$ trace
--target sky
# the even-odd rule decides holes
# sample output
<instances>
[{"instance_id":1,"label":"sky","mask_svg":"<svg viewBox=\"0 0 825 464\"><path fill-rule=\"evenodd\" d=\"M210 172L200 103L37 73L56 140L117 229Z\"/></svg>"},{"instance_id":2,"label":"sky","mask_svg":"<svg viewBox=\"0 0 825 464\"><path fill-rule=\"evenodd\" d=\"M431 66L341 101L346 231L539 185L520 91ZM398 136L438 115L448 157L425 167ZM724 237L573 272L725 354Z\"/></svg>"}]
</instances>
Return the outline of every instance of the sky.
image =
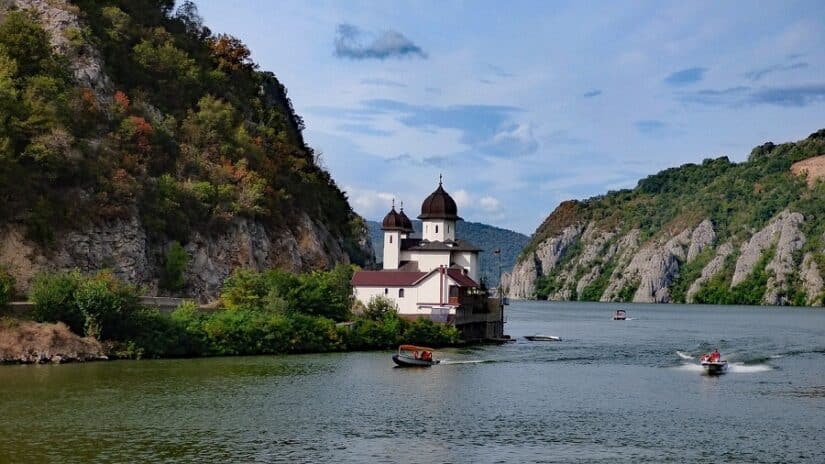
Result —
<instances>
[{"instance_id":1,"label":"sky","mask_svg":"<svg viewBox=\"0 0 825 464\"><path fill-rule=\"evenodd\" d=\"M721 156L743 162L756 144L798 140L825 126L825 1L635 1L512 1L264 1L195 0L204 22L214 33L232 34L248 45L261 69L272 71L287 88L296 111L304 119L306 143L322 153L321 160L362 217L380 220L395 200L417 216L422 200L436 188L441 173L445 189L456 199L461 217L530 234L561 201L588 197L635 186L639 179L669 167Z\"/></svg>"}]
</instances>

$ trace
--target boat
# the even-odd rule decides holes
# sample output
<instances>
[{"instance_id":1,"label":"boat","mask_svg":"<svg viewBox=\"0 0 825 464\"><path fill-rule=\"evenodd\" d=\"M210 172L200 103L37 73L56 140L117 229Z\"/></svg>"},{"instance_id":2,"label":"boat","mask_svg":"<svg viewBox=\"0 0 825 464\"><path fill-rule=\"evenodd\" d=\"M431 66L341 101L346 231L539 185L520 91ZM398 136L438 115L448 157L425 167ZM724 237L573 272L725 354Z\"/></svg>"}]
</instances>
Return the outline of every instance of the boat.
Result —
<instances>
[{"instance_id":1,"label":"boat","mask_svg":"<svg viewBox=\"0 0 825 464\"><path fill-rule=\"evenodd\" d=\"M562 341L561 337L556 336L544 335L532 335L528 336L525 336L526 339L532 341Z\"/></svg>"},{"instance_id":2,"label":"boat","mask_svg":"<svg viewBox=\"0 0 825 464\"><path fill-rule=\"evenodd\" d=\"M433 349L431 348L404 344L406 345L400 345L397 354L392 355L392 359L399 367L428 367L439 363L440 361L432 357Z\"/></svg>"},{"instance_id":3,"label":"boat","mask_svg":"<svg viewBox=\"0 0 825 464\"><path fill-rule=\"evenodd\" d=\"M618 309L620 310L616 310L615 314L613 316L613 320L619 320L623 321L627 319L626 311L624 310Z\"/></svg>"},{"instance_id":4,"label":"boat","mask_svg":"<svg viewBox=\"0 0 825 464\"><path fill-rule=\"evenodd\" d=\"M726 360L722 360L717 350L712 353L710 354L705 354L700 358L700 362L705 371L709 375L720 375L725 373L728 367L728 363Z\"/></svg>"}]
</instances>

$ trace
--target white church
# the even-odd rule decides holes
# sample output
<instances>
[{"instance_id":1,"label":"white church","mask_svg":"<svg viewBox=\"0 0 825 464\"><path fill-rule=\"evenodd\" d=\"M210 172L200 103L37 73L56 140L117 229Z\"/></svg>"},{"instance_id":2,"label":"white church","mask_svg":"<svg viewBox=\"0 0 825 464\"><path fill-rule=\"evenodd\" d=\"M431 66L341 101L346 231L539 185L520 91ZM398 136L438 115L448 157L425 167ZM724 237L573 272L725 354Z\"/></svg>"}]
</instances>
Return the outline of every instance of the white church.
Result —
<instances>
[{"instance_id":1,"label":"white church","mask_svg":"<svg viewBox=\"0 0 825 464\"><path fill-rule=\"evenodd\" d=\"M394 204L382 223L384 245L382 270L364 270L356 272L352 279L355 297L366 306L375 296L385 296L395 301L400 315L408 319L427 317L440 322L452 321L459 307L482 293L479 285L480 249L467 242L456 238L456 222L462 219L458 216L456 203L444 189L440 180L438 188L424 200L419 217L422 221L421 238L412 238L415 231L402 206L400 211L396 211Z\"/></svg>"}]
</instances>

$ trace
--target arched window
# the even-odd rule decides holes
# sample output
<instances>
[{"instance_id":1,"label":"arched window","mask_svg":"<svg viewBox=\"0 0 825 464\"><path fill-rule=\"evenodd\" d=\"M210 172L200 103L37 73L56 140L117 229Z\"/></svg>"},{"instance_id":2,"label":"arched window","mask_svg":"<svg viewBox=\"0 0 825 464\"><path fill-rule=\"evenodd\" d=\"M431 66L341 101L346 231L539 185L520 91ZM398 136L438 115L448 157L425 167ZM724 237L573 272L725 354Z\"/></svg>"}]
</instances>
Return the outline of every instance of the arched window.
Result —
<instances>
[{"instance_id":1,"label":"arched window","mask_svg":"<svg viewBox=\"0 0 825 464\"><path fill-rule=\"evenodd\" d=\"M388 293L388 288L385 288L384 290L384 294L387 295Z\"/></svg>"},{"instance_id":2,"label":"arched window","mask_svg":"<svg viewBox=\"0 0 825 464\"><path fill-rule=\"evenodd\" d=\"M438 233L438 225L435 225L435 233Z\"/></svg>"},{"instance_id":3,"label":"arched window","mask_svg":"<svg viewBox=\"0 0 825 464\"><path fill-rule=\"evenodd\" d=\"M393 238L391 234L389 237L389 243L392 244L392 243Z\"/></svg>"},{"instance_id":4,"label":"arched window","mask_svg":"<svg viewBox=\"0 0 825 464\"><path fill-rule=\"evenodd\" d=\"M399 298L403 298L404 296L404 290L402 287L398 292L398 296Z\"/></svg>"}]
</instances>

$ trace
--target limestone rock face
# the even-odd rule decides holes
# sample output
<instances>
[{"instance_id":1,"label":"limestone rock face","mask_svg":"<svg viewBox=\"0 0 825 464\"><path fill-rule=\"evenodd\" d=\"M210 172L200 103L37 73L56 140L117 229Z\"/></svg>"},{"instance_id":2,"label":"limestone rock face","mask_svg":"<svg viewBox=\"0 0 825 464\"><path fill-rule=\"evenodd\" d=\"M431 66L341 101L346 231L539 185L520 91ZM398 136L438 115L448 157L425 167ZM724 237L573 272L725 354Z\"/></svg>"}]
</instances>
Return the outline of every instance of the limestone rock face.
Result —
<instances>
[{"instance_id":1,"label":"limestone rock face","mask_svg":"<svg viewBox=\"0 0 825 464\"><path fill-rule=\"evenodd\" d=\"M806 253L803 258L801 269L801 277L804 289L807 295L806 304L811 305L823 305L822 295L825 290L825 284L822 277L821 270L819 269L812 253Z\"/></svg>"},{"instance_id":2,"label":"limestone rock face","mask_svg":"<svg viewBox=\"0 0 825 464\"><path fill-rule=\"evenodd\" d=\"M14 0L10 2L17 8L23 10L33 10L39 17L39 21L49 36L50 43L57 53L69 58L69 65L75 79L80 85L92 89L100 102L111 96L113 87L111 81L104 71L103 61L99 51L85 43L78 49L69 41L71 34L81 32L84 26L77 14L77 8L64 0Z\"/></svg>"},{"instance_id":3,"label":"limestone rock face","mask_svg":"<svg viewBox=\"0 0 825 464\"><path fill-rule=\"evenodd\" d=\"M508 296L515 299L528 299L535 298L535 284L536 280L539 276L537 269L537 263L533 254L527 258L517 263L510 274L506 273L502 275L502 286L506 291Z\"/></svg>"},{"instance_id":4,"label":"limestone rock face","mask_svg":"<svg viewBox=\"0 0 825 464\"><path fill-rule=\"evenodd\" d=\"M580 236L583 228L581 224L574 224L563 229L561 233L539 244L535 251L515 265L512 272L506 276L507 296L516 299L522 299L535 298L535 282L538 277L545 274L555 268L569 248Z\"/></svg>"},{"instance_id":5,"label":"limestone rock face","mask_svg":"<svg viewBox=\"0 0 825 464\"><path fill-rule=\"evenodd\" d=\"M575 224L564 229L560 235L544 242L537 247L535 255L541 270L545 273L553 269L569 248L582 233L582 226L579 224Z\"/></svg>"},{"instance_id":6,"label":"limestone rock face","mask_svg":"<svg viewBox=\"0 0 825 464\"><path fill-rule=\"evenodd\" d=\"M715 257L704 267L699 278L691 284L686 294L686 302L690 303L694 303L694 298L703 285L719 272L723 269L726 258L733 252L734 248L730 242L726 242L717 249Z\"/></svg>"},{"instance_id":7,"label":"limestone rock face","mask_svg":"<svg viewBox=\"0 0 825 464\"><path fill-rule=\"evenodd\" d=\"M762 253L772 246L778 240L779 236L786 224L790 227L799 227L789 225L792 223L801 223L803 219L801 214L797 213L791 213L786 210L780 213L761 230L755 234L746 242L740 247L740 255L737 260L735 269L731 284L732 287L741 283L752 272Z\"/></svg>"},{"instance_id":8,"label":"limestone rock face","mask_svg":"<svg viewBox=\"0 0 825 464\"><path fill-rule=\"evenodd\" d=\"M795 253L802 249L806 240L800 229L800 225L805 221L800 213L789 213L781 221L781 226L774 256L766 266L769 275L766 287L766 291L763 302L770 305L785 305L789 303L787 296L790 276L796 269L794 258Z\"/></svg>"},{"instance_id":9,"label":"limestone rock face","mask_svg":"<svg viewBox=\"0 0 825 464\"><path fill-rule=\"evenodd\" d=\"M341 245L325 227L302 213L292 229L272 230L256 220L238 218L224 231L207 235L195 232L184 248L189 256L189 262L185 272L185 287L181 294L209 302L218 295L224 280L237 268L248 268L258 270L275 267L295 272L329 268L338 263L349 263L349 257ZM26 240L21 227L8 226L0 230L0 262L15 275L19 294L29 291L32 279L38 272L77 269L88 274L103 269L110 269L121 279L143 287L147 295L156 295L158 291L158 280L169 243L152 243L136 215L128 219L118 219L99 224L91 224L80 230L72 231L57 239L53 246L44 248Z\"/></svg>"},{"instance_id":10,"label":"limestone rock face","mask_svg":"<svg viewBox=\"0 0 825 464\"><path fill-rule=\"evenodd\" d=\"M691 235L691 239L687 254L687 262L690 263L708 246L714 243L716 239L716 234L712 223L709 219L705 219L694 229Z\"/></svg>"}]
</instances>

